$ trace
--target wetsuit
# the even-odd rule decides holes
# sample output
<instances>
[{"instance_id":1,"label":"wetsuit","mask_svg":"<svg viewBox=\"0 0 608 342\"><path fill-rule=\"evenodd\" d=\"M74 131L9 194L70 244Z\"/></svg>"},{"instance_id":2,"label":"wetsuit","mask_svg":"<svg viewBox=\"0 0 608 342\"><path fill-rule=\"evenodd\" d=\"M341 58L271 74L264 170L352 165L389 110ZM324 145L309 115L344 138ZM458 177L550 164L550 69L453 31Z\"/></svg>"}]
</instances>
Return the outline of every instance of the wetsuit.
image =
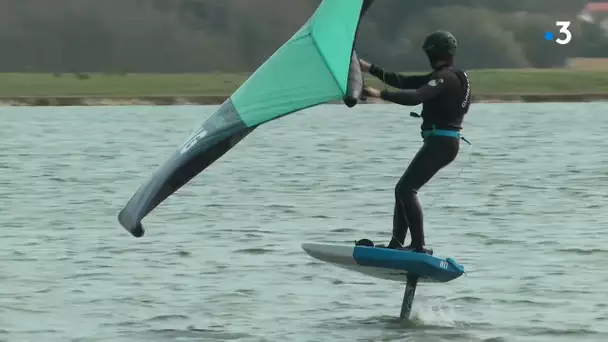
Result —
<instances>
[{"instance_id":1,"label":"wetsuit","mask_svg":"<svg viewBox=\"0 0 608 342\"><path fill-rule=\"evenodd\" d=\"M460 144L460 137L459 132L462 128L463 117L468 111L470 104L470 83L466 73L451 66L444 66L427 75L413 76L405 76L395 73L385 71L377 65L372 65L368 72L393 87L405 90L393 92L385 90L381 93L382 99L395 103L410 106L423 104L421 115L423 122L421 127L424 143L395 187L395 204L393 222L393 236L388 248L398 248L403 246L408 228L410 229L412 242L411 247L417 251L422 251L425 244L423 226L423 212L416 192L424 185L440 170L451 163L457 156Z\"/></svg>"}]
</instances>

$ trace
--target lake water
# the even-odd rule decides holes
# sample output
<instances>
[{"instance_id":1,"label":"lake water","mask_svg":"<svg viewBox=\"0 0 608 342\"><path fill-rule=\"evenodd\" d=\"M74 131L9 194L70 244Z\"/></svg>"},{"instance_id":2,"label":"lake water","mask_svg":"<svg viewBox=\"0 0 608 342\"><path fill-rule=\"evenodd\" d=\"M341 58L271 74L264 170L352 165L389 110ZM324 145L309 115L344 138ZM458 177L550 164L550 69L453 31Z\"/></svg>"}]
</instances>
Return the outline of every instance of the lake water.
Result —
<instances>
[{"instance_id":1,"label":"lake water","mask_svg":"<svg viewBox=\"0 0 608 342\"><path fill-rule=\"evenodd\" d=\"M340 106L321 106L266 124L151 213L145 221L147 235L137 240L120 227L115 216L133 193L216 107L138 107L0 108L0 341L581 341L608 341L608 204L608 142L608 104L475 104L465 122L465 133L473 148L463 143L459 159L420 192L425 211L427 242L439 256L451 257L466 267L467 275L447 284L423 284L418 287L411 323L397 321L404 285L371 278L314 261L299 248L303 241L351 243L362 237L385 243L390 238L393 204L393 187L420 144L419 121L410 117L407 108L388 105L368 105L350 109Z\"/></svg>"}]
</instances>

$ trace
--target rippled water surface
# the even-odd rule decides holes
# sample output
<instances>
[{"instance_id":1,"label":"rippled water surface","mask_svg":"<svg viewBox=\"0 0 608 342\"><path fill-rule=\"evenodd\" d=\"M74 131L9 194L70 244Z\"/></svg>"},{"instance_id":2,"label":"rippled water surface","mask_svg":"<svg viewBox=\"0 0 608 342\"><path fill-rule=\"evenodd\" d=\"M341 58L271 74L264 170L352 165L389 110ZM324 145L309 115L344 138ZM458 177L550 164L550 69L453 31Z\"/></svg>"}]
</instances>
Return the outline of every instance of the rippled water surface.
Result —
<instances>
[{"instance_id":1,"label":"rippled water surface","mask_svg":"<svg viewBox=\"0 0 608 342\"><path fill-rule=\"evenodd\" d=\"M117 225L116 214L136 190L215 107L0 108L0 341L546 341L608 341L608 209L607 204L608 182L608 104L476 104L467 118L464 131L474 147L463 145L459 159L420 192L425 209L427 243L441 256L449 256L465 266L468 274L450 283L418 286L412 323L398 323L403 284L379 280L317 262L300 250L302 241L351 242L364 236L383 243L390 237L393 187L420 144L417 120L409 117L407 108L384 105L361 106L351 110L341 106L321 106L264 125L148 216L146 236L137 240Z\"/></svg>"}]
</instances>

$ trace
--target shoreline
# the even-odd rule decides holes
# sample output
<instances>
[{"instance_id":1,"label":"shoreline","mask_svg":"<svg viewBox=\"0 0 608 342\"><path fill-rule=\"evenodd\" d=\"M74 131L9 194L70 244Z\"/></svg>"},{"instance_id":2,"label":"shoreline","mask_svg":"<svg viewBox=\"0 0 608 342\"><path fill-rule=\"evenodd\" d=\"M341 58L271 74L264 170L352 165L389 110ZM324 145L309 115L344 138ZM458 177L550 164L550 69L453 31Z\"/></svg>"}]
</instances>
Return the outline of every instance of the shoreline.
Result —
<instances>
[{"instance_id":1,"label":"shoreline","mask_svg":"<svg viewBox=\"0 0 608 342\"><path fill-rule=\"evenodd\" d=\"M155 74L109 74L97 73L75 74L23 73L0 73L0 106L129 106L208 105L219 105L232 94L250 77L250 73L216 73ZM469 75L474 90L472 96L473 102L480 103L580 102L608 101L608 70L562 69L488 69L470 70ZM370 76L365 76L366 84L378 88L383 86L381 81ZM373 100L367 103L377 103L382 101Z\"/></svg>"},{"instance_id":2,"label":"shoreline","mask_svg":"<svg viewBox=\"0 0 608 342\"><path fill-rule=\"evenodd\" d=\"M212 96L200 95L202 96L126 96L122 97L106 96L66 96L56 97L52 96L30 97L0 97L0 107L15 106L44 107L50 106L54 107L61 106L159 106L182 105L221 105L229 96L210 95ZM539 103L560 102L593 102L608 101L608 93L591 93L569 94L550 93L546 94L484 94L472 96L473 103ZM359 103L363 104L387 103L381 100L373 100ZM332 102L337 104L342 102Z\"/></svg>"}]
</instances>

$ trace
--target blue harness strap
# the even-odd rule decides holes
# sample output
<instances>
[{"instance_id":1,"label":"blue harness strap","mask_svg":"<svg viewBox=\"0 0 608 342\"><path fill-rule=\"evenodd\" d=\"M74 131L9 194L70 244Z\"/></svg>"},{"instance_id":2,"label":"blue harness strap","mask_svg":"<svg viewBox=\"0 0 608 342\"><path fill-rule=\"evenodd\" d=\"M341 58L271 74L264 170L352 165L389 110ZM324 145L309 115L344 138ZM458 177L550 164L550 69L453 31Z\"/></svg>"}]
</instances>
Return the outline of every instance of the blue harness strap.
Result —
<instances>
[{"instance_id":1,"label":"blue harness strap","mask_svg":"<svg viewBox=\"0 0 608 342\"><path fill-rule=\"evenodd\" d=\"M459 131L451 130L437 129L433 126L434 127L430 130L425 130L421 131L422 138L425 139L431 136L441 136L450 137L458 139L461 139L471 145L471 143L465 138L462 135Z\"/></svg>"},{"instance_id":2,"label":"blue harness strap","mask_svg":"<svg viewBox=\"0 0 608 342\"><path fill-rule=\"evenodd\" d=\"M461 135L459 131L447 130L438 129L434 129L432 130L423 130L422 133L422 137L425 138L432 136L442 136L456 138L461 138Z\"/></svg>"}]
</instances>

